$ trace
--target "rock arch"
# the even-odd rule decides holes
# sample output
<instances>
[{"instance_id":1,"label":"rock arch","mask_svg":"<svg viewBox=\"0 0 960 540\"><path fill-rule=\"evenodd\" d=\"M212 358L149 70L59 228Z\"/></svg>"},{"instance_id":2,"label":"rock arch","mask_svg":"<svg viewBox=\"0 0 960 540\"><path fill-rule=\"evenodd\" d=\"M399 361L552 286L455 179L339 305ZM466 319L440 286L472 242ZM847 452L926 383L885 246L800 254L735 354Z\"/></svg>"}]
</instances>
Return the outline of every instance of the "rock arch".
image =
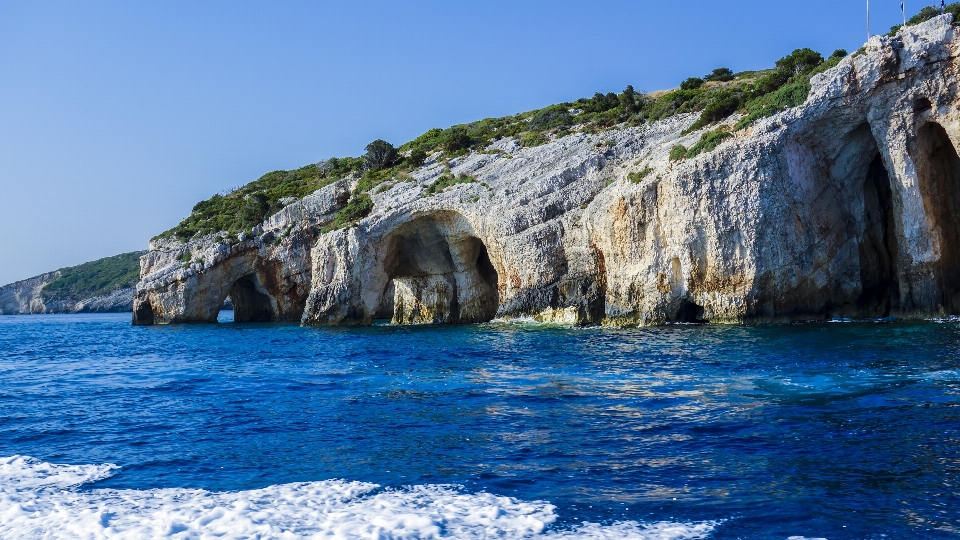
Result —
<instances>
[{"instance_id":1,"label":"rock arch","mask_svg":"<svg viewBox=\"0 0 960 540\"><path fill-rule=\"evenodd\" d=\"M391 319L394 324L454 324L484 322L494 319L499 308L499 274L491 259L487 246L476 234L465 218L454 212L438 212L417 217L399 226L384 236L382 253L379 262L379 278L373 285L378 293L374 317Z\"/></svg>"},{"instance_id":2,"label":"rock arch","mask_svg":"<svg viewBox=\"0 0 960 540\"><path fill-rule=\"evenodd\" d=\"M899 187L894 185L875 129L862 117L832 128L834 133L842 129L843 135L824 137L822 125L806 130L785 148L788 160L784 213L774 236L767 236L763 228L757 230L761 244L783 243L784 265L769 273L757 275L753 280L755 307L748 308L748 316L773 320L811 320L835 317L882 317L898 311L901 301L901 274L899 236L902 207Z\"/></svg>"},{"instance_id":3,"label":"rock arch","mask_svg":"<svg viewBox=\"0 0 960 540\"><path fill-rule=\"evenodd\" d=\"M138 290L135 297L133 324L140 325L194 323L215 323L226 299L230 297L234 312L234 322L298 322L303 314L306 299L304 289L310 282L301 274L291 272L279 261L266 259L253 250L248 250L204 268L181 269L182 274L164 284L152 284L151 288ZM180 265L179 260L175 259L173 264Z\"/></svg>"},{"instance_id":4,"label":"rock arch","mask_svg":"<svg viewBox=\"0 0 960 540\"><path fill-rule=\"evenodd\" d=\"M935 122L927 122L918 129L912 154L917 173L918 185L923 202L931 237L940 257L932 264L939 291L938 302L941 310L953 314L960 313L960 158L954 145L943 126Z\"/></svg>"}]
</instances>

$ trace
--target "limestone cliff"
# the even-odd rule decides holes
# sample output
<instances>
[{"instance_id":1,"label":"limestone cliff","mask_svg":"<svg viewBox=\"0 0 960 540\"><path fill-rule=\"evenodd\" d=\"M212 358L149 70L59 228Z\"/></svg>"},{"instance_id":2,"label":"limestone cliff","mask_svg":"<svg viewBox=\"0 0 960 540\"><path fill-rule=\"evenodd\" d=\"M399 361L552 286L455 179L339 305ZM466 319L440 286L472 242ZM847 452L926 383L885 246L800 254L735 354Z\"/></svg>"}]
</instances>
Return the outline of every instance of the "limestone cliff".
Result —
<instances>
[{"instance_id":1,"label":"limestone cliff","mask_svg":"<svg viewBox=\"0 0 960 540\"><path fill-rule=\"evenodd\" d=\"M642 325L702 321L732 323L821 319L833 317L928 317L960 312L960 183L960 105L956 32L949 14L901 31L896 37L873 37L863 49L814 79L805 103L735 132L713 150L685 160L670 160L671 148L694 145L711 126L685 134L700 115L681 115L640 127L616 128L597 133L574 132L529 149L506 137L488 148L444 163L432 160L406 178L372 194L374 212L349 229L329 230L335 212L346 204L356 180L346 179L290 205L235 242L212 235L186 243L160 240L142 259L133 315L136 324L212 321L227 294L233 298L238 321L283 320L312 325L362 325L383 317L400 324L465 323L520 316L578 324ZM467 179L435 194L427 189L438 179L452 175ZM721 123L732 127L740 118L735 114Z\"/></svg>"},{"instance_id":2,"label":"limestone cliff","mask_svg":"<svg viewBox=\"0 0 960 540\"><path fill-rule=\"evenodd\" d=\"M136 261L145 252L135 252L102 259L73 267L64 268L0 287L0 315L21 314L123 312L132 311L136 279Z\"/></svg>"}]
</instances>

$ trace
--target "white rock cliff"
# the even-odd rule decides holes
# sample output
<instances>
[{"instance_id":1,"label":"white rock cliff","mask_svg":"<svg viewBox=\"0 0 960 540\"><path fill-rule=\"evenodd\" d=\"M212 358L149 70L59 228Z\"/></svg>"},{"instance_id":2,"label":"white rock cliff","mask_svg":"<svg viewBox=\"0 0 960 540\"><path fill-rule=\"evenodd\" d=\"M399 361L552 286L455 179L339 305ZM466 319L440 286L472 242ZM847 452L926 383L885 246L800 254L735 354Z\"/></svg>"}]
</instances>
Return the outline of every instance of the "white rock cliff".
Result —
<instances>
[{"instance_id":1,"label":"white rock cliff","mask_svg":"<svg viewBox=\"0 0 960 540\"><path fill-rule=\"evenodd\" d=\"M135 324L214 321L226 295L233 297L238 321L283 320L312 325L362 325L388 318L399 324L465 323L520 316L577 324L643 325L701 321L737 323L824 319L834 317L925 317L960 313L960 122L958 87L958 41L949 14L901 31L896 37L872 37L862 53L846 57L837 67L814 78L807 102L737 132L713 151L679 162L667 157L674 144L694 145L705 130L682 134L699 115L684 115L638 128L613 129L597 134L574 133L533 148L522 148L511 140L500 140L484 153L473 153L449 162L453 174L466 174L478 179L429 196L424 190L445 171L443 165L433 161L383 192L373 193L374 211L354 228L324 231L350 194L349 180L341 181L288 206L232 246L212 236L187 243L156 243L142 260L134 307ZM628 173L650 170L637 184L627 179Z\"/></svg>"}]
</instances>

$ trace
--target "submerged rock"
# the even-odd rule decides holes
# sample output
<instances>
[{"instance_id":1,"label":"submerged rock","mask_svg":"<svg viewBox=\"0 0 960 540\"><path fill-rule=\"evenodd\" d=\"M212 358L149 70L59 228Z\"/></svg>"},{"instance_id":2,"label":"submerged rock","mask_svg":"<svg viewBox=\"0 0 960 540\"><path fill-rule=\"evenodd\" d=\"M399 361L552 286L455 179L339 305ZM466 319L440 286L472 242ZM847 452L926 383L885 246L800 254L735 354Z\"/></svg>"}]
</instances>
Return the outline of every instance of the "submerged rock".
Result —
<instances>
[{"instance_id":1,"label":"submerged rock","mask_svg":"<svg viewBox=\"0 0 960 540\"><path fill-rule=\"evenodd\" d=\"M684 134L699 115L681 115L642 127L618 128L594 134L576 132L529 149L503 138L486 151L450 160L450 174L475 178L433 194L426 189L447 171L434 161L372 196L373 213L348 229L327 230L337 210L346 204L350 187L345 180L289 205L248 236L231 243L212 236L187 243L156 243L142 260L142 279L136 288L135 324L212 321L228 293L233 298L238 320L292 320L308 325L365 325L380 317L399 324L462 323L521 316L575 324L645 325L672 322L756 322L880 316L921 317L960 312L960 183L957 38L949 14L901 31L896 37L873 37L862 52L843 59L837 67L815 77L806 102L734 133L714 150L686 160L670 160L674 145L693 146L710 127ZM736 114L722 123L732 127L739 118Z\"/></svg>"}]
</instances>

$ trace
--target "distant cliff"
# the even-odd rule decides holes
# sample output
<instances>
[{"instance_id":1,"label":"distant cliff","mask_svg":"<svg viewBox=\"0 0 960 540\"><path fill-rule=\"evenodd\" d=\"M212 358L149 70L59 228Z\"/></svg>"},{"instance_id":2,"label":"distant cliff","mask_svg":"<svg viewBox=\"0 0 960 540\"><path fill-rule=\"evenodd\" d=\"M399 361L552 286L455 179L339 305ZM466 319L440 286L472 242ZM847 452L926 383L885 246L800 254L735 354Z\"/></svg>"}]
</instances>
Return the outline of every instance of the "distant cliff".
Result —
<instances>
[{"instance_id":1,"label":"distant cliff","mask_svg":"<svg viewBox=\"0 0 960 540\"><path fill-rule=\"evenodd\" d=\"M92 312L131 312L135 287L139 274L139 259L145 252L133 252L106 258L76 266L62 269L0 287L0 315L11 314L71 313Z\"/></svg>"},{"instance_id":2,"label":"distant cliff","mask_svg":"<svg viewBox=\"0 0 960 540\"><path fill-rule=\"evenodd\" d=\"M467 323L502 317L525 317L576 324L645 325L678 322L736 323L894 316L914 319L960 313L960 133L960 45L952 15L942 15L889 36L877 36L852 55L839 50L826 60L810 49L797 50L769 71L737 74L721 69L669 92L641 96L629 89L519 115L428 132L378 163L334 160L292 172L275 172L242 189L198 204L189 218L151 243L136 292L133 322L142 324L215 321L224 298L232 296L237 321L299 321L307 325L361 325L389 318L396 324Z\"/></svg>"}]
</instances>

